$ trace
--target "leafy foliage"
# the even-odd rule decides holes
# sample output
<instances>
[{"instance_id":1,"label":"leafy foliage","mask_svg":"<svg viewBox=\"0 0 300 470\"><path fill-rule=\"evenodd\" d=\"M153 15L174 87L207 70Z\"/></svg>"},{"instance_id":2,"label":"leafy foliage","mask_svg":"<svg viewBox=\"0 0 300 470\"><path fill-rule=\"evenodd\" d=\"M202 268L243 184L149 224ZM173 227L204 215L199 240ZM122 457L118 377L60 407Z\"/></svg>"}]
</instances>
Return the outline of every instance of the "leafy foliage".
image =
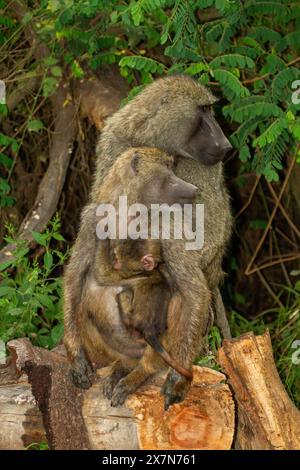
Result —
<instances>
[{"instance_id":1,"label":"leafy foliage","mask_svg":"<svg viewBox=\"0 0 300 470\"><path fill-rule=\"evenodd\" d=\"M300 76L299 64L300 34L300 4L281 0L265 0L241 2L237 0L132 0L122 2L99 0L44 0L39 8L31 9L28 17L23 18L23 24L32 21L41 40L51 45L51 54L44 62L43 96L47 97L53 93L64 71L76 78L83 78L89 68L96 69L107 63L118 64L122 75L134 86L143 86L162 74L184 72L205 84L211 83L216 94L224 97L228 102L220 101L225 116L231 120L233 130L232 141L239 152L245 171L254 170L265 175L269 180L278 179L278 171L287 148L293 153L297 143L298 127L288 117L292 114L296 122L299 117L300 103L292 103L292 85ZM19 27L6 12L1 21L5 27L2 42ZM7 197L8 187L2 182L0 190L2 205L13 203ZM27 125L29 132L38 132L42 126L33 119ZM245 144L250 154L245 158ZM139 92L139 87L131 96Z\"/></svg>"},{"instance_id":2,"label":"leafy foliage","mask_svg":"<svg viewBox=\"0 0 300 470\"><path fill-rule=\"evenodd\" d=\"M30 249L27 242L14 239L13 228L9 228L10 235L5 238L7 242L17 244L13 259L0 264L1 277L0 284L0 338L5 342L14 338L27 336L37 345L49 348L53 347L60 341L63 332L62 319L62 294L61 277L55 277L58 268L65 262L67 255L62 253L59 249L50 247L55 240L61 243L65 241L59 232L60 225L57 216L44 233L34 232L34 238L43 253L39 258L35 257L31 259Z\"/></svg>"}]
</instances>

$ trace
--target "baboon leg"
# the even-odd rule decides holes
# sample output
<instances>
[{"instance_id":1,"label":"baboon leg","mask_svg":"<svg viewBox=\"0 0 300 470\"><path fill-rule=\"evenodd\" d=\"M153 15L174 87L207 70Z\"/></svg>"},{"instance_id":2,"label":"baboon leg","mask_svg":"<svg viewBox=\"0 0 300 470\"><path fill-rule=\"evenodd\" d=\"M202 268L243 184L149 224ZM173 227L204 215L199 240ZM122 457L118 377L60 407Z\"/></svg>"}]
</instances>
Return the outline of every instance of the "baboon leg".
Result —
<instances>
[{"instance_id":1,"label":"baboon leg","mask_svg":"<svg viewBox=\"0 0 300 470\"><path fill-rule=\"evenodd\" d=\"M219 329L224 340L225 339L230 339L231 337L231 333L223 302L219 288L215 288L212 293L212 300L213 308L215 315L215 322Z\"/></svg>"},{"instance_id":2,"label":"baboon leg","mask_svg":"<svg viewBox=\"0 0 300 470\"><path fill-rule=\"evenodd\" d=\"M127 375L118 382L113 391L111 403L112 406L118 406L122 405L125 401L128 395L132 394L156 372L166 367L164 362L153 350L149 345L145 351L144 355L135 368Z\"/></svg>"},{"instance_id":3,"label":"baboon leg","mask_svg":"<svg viewBox=\"0 0 300 470\"><path fill-rule=\"evenodd\" d=\"M81 348L80 352L74 359L71 366L70 373L71 378L75 386L80 388L87 389L92 385L92 381L94 373L93 367L88 360L85 354L83 349Z\"/></svg>"},{"instance_id":4,"label":"baboon leg","mask_svg":"<svg viewBox=\"0 0 300 470\"><path fill-rule=\"evenodd\" d=\"M123 361L119 360L116 360L111 367L111 371L110 375L106 377L103 381L103 393L106 398L111 399L115 388L119 381L130 372L130 368L124 365Z\"/></svg>"},{"instance_id":5,"label":"baboon leg","mask_svg":"<svg viewBox=\"0 0 300 470\"><path fill-rule=\"evenodd\" d=\"M179 240L172 240L168 243L163 242L164 257L170 269L171 278L175 280L176 286L180 294L182 307L174 316L171 311L168 315L168 331L165 344L167 350L173 358L179 362L182 366L190 370L195 359L203 350L205 343L204 338L207 332L211 317L209 307L210 307L211 295L204 275L199 266L199 260L193 251L186 251L183 243ZM190 381L171 369L162 390L165 397L165 407L167 408L172 404L183 400L190 386Z\"/></svg>"}]
</instances>

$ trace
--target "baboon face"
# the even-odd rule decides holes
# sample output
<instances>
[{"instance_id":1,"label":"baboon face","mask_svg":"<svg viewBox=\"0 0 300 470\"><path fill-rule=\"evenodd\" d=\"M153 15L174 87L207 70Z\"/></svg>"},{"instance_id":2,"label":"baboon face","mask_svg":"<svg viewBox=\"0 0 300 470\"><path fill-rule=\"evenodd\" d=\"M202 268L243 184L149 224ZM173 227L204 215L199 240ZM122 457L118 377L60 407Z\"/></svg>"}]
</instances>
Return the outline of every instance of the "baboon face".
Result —
<instances>
[{"instance_id":1,"label":"baboon face","mask_svg":"<svg viewBox=\"0 0 300 470\"><path fill-rule=\"evenodd\" d=\"M226 154L232 147L230 143L224 134L221 128L214 117L213 111L210 106L199 106L197 110L194 123L191 123L190 133L187 133L187 140L183 148L179 151L182 155L194 159L207 166L216 164L223 159Z\"/></svg>"},{"instance_id":2,"label":"baboon face","mask_svg":"<svg viewBox=\"0 0 300 470\"><path fill-rule=\"evenodd\" d=\"M172 157L157 149L146 149L146 151L142 150L135 152L130 163L134 173L133 182L134 185L134 178L142 185L140 197L140 201L147 205L156 204L166 204L171 205L175 203L181 204L192 203L199 189L196 186L185 181L175 175L172 168L174 161Z\"/></svg>"},{"instance_id":3,"label":"baboon face","mask_svg":"<svg viewBox=\"0 0 300 470\"><path fill-rule=\"evenodd\" d=\"M192 203L198 191L198 188L192 184L186 182L174 174L170 169L169 171L162 171L154 178L145 185L144 190L144 198L147 204L156 204L154 203L172 205L176 203L181 205L189 203Z\"/></svg>"},{"instance_id":4,"label":"baboon face","mask_svg":"<svg viewBox=\"0 0 300 470\"><path fill-rule=\"evenodd\" d=\"M141 146L158 147L175 156L180 156L194 159L205 165L214 165L221 161L225 155L232 147L215 118L213 112L212 107L217 99L203 86L188 76L171 76L156 81L147 87L120 111L117 119L113 119L113 127L118 126L113 132L128 141L135 147ZM133 116L129 121L128 116Z\"/></svg>"}]
</instances>

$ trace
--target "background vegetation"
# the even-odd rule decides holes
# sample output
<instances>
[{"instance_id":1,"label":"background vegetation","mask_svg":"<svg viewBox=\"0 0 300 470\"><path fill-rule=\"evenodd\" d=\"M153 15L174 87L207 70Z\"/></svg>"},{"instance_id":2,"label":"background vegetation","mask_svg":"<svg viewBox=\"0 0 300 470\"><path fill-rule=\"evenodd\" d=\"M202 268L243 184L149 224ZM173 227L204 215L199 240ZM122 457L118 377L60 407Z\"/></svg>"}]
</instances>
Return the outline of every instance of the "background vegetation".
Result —
<instances>
[{"instance_id":1,"label":"background vegetation","mask_svg":"<svg viewBox=\"0 0 300 470\"><path fill-rule=\"evenodd\" d=\"M129 99L157 77L175 73L186 73L210 87L219 98L215 111L235 149L226 164L226 173L232 196L236 225L234 238L225 263L225 269L228 274L223 291L234 335L252 330L259 334L269 327L279 370L292 398L300 405L300 366L292 363L293 342L300 337L299 225L300 217L300 103L299 83L300 77L300 1L206 0L139 0L133 1L78 0L0 1L0 76L7 86L7 104L1 104L0 163L0 195L2 255L0 289L0 337L5 341L26 335L39 345L51 348L60 341L62 334L61 277L63 264L77 229L80 210L87 198L93 166L96 135L95 121L79 110L86 97L81 89L109 72L125 81L123 98ZM64 174L55 176L55 171L49 173L58 153L56 145L65 149ZM51 185L56 191L51 206L41 214L37 202L41 194L50 194ZM72 119L73 131L62 145L56 142L59 128ZM216 349L221 339L215 327L211 335L212 350ZM45 231L45 227L55 212L59 213ZM70 117L67 113L69 103L75 103ZM6 255L16 249L14 260Z\"/></svg>"}]
</instances>

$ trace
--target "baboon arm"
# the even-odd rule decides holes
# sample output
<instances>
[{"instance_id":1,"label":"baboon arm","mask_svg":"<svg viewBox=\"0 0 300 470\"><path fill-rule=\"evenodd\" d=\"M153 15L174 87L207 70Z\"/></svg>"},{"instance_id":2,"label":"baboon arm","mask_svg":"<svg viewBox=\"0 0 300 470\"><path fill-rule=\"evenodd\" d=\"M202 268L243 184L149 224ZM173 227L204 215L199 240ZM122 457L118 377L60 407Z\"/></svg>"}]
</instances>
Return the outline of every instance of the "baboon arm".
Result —
<instances>
[{"instance_id":1,"label":"baboon arm","mask_svg":"<svg viewBox=\"0 0 300 470\"><path fill-rule=\"evenodd\" d=\"M78 325L84 287L86 277L92 263L95 253L96 240L95 233L95 218L96 204L90 204L84 210L82 214L82 219L80 229L75 243L73 247L71 257L65 270L64 279L64 328L65 326L64 342L69 355L72 360L80 354L81 346L81 340Z\"/></svg>"},{"instance_id":2,"label":"baboon arm","mask_svg":"<svg viewBox=\"0 0 300 470\"><path fill-rule=\"evenodd\" d=\"M163 242L163 254L170 271L170 275L174 281L181 298L181 308L178 308L178 300L176 305L171 302L170 309L168 316L168 332L165 345L170 355L186 368L190 369L196 356L200 354L204 347L204 338L210 325L211 316L209 310L211 298L211 294L204 274L200 268L198 258L193 251L186 251L182 240L172 240L167 243Z\"/></svg>"}]
</instances>

